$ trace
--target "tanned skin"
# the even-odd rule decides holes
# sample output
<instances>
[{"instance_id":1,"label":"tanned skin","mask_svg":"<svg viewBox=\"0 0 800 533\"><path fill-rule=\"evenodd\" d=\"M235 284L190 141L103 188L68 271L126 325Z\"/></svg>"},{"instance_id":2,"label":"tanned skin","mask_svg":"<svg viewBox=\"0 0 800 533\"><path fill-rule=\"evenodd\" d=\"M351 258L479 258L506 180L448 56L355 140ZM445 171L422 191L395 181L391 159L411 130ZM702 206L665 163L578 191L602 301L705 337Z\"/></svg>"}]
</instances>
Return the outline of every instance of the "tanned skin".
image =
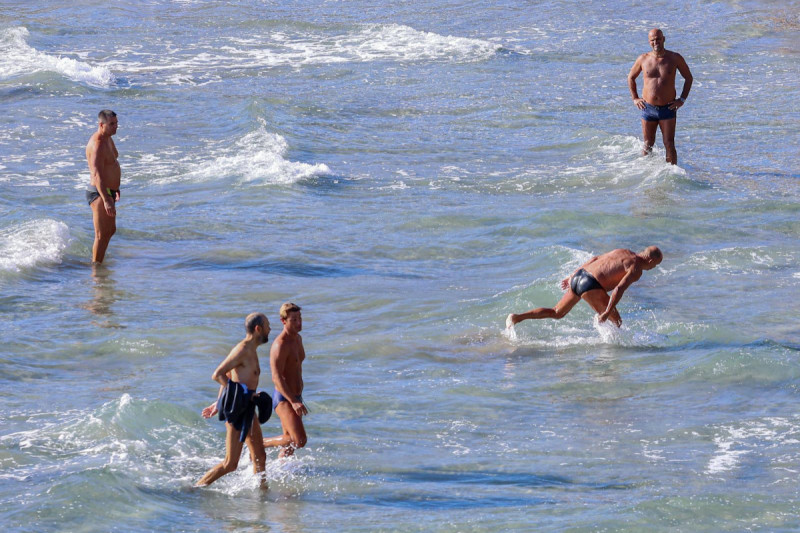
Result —
<instances>
[{"instance_id":1,"label":"tanned skin","mask_svg":"<svg viewBox=\"0 0 800 533\"><path fill-rule=\"evenodd\" d=\"M108 118L101 116L98 123L98 129L91 137L86 147L86 156L91 176L91 183L101 196L90 204L92 210L95 235L92 251L92 262L98 264L102 263L110 240L116 231L116 211L115 204L121 198L119 193L121 178L121 170L118 161L118 152L112 137L117 132L118 120L116 116ZM109 195L108 189L117 191L114 196Z\"/></svg>"},{"instance_id":2,"label":"tanned skin","mask_svg":"<svg viewBox=\"0 0 800 533\"><path fill-rule=\"evenodd\" d=\"M615 308L630 285L639 280L644 270L649 270L661 263L662 255L658 247L652 246L637 254L628 249L617 249L591 259L561 282L561 289L567 291L554 308L536 308L523 313L507 315L506 326L510 327L525 320L550 318L560 319L567 315L576 304L583 298L599 315L598 321L601 323L609 320L617 326L621 326L621 317ZM570 288L570 280L581 267L596 279L604 289L590 289L579 296Z\"/></svg>"},{"instance_id":3,"label":"tanned skin","mask_svg":"<svg viewBox=\"0 0 800 533\"><path fill-rule=\"evenodd\" d=\"M223 392L230 380L246 385L248 390L255 395L261 371L256 347L267 342L270 329L269 322L263 314L259 314L263 320L263 325L256 325L252 332L248 332L246 337L235 346L212 374L212 379L220 384L219 395ZM240 432L231 423L226 421L226 454L224 460L212 468L197 482L195 486L207 486L226 474L236 470L244 444L248 446L255 474L265 471L266 456L263 444L263 437L257 416L254 416L249 433L246 437L244 443L240 442ZM202 416L207 419L218 413L217 401L202 410ZM262 478L262 487L266 489L266 481Z\"/></svg>"},{"instance_id":4,"label":"tanned skin","mask_svg":"<svg viewBox=\"0 0 800 533\"><path fill-rule=\"evenodd\" d=\"M305 353L300 332L302 328L302 317L299 309L280 317L284 328L272 345L270 353L270 366L275 389L286 399L275 406L275 412L280 418L283 434L276 437L264 439L263 444L265 448L276 447L282 448L278 457L285 457L293 454L295 449L305 446L307 439L302 417L308 414L308 410L302 399L303 386L302 365L305 359Z\"/></svg>"},{"instance_id":5,"label":"tanned skin","mask_svg":"<svg viewBox=\"0 0 800 533\"><path fill-rule=\"evenodd\" d=\"M652 50L640 55L635 62L628 76L628 85L634 104L641 110L645 109L645 102L655 106L668 106L670 110L680 109L688 96L694 79L687 64L681 55L664 48L665 37L660 29L654 28L647 35ZM677 154L674 143L676 124L676 118L653 121L641 119L644 142L643 156L649 154L655 142L656 131L660 128L666 153L666 161L672 164L677 164ZM675 79L677 71L685 79L680 98L676 98ZM642 98L638 94L636 79L643 72L643 83Z\"/></svg>"}]
</instances>

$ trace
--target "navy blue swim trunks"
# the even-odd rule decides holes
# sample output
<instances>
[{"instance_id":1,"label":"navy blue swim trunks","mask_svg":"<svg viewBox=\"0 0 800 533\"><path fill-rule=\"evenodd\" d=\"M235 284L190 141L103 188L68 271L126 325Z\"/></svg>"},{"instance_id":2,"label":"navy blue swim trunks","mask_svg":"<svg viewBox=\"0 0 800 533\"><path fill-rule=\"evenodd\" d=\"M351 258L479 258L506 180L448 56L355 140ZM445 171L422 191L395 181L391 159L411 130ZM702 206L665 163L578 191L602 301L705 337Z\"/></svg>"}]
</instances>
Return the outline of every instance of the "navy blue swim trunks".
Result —
<instances>
[{"instance_id":1,"label":"navy blue swim trunks","mask_svg":"<svg viewBox=\"0 0 800 533\"><path fill-rule=\"evenodd\" d=\"M276 408L280 402L285 401L289 402L289 400L282 395L276 388L274 392L272 399L272 403L273 409L277 409ZM302 396L299 396L299 401L302 402Z\"/></svg>"},{"instance_id":2,"label":"navy blue swim trunks","mask_svg":"<svg viewBox=\"0 0 800 533\"><path fill-rule=\"evenodd\" d=\"M645 109L641 110L641 118L646 121L656 121L674 119L676 118L676 110L670 110L669 105L657 106L644 102L645 106Z\"/></svg>"}]
</instances>

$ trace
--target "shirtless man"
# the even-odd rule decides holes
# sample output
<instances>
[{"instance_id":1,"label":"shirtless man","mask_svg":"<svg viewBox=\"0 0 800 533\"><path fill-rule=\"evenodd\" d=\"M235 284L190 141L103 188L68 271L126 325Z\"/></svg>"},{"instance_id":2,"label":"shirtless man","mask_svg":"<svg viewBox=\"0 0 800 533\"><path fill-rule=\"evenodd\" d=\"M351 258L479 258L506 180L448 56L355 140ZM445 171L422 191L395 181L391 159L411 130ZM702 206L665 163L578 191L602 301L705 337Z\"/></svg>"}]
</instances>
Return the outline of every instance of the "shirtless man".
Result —
<instances>
[{"instance_id":1,"label":"shirtless man","mask_svg":"<svg viewBox=\"0 0 800 533\"><path fill-rule=\"evenodd\" d=\"M94 263L102 263L109 242L116 230L115 216L116 216L115 204L120 198L120 188L121 172L118 160L118 152L111 137L117 132L118 120L115 112L110 110L101 110L98 116L98 129L91 137L86 147L86 156L90 171L91 180L86 192L86 198L92 210L95 235L92 251L92 259Z\"/></svg>"},{"instance_id":2,"label":"shirtless man","mask_svg":"<svg viewBox=\"0 0 800 533\"><path fill-rule=\"evenodd\" d=\"M622 324L616 308L626 289L641 277L643 270L649 270L661 263L663 257L661 251L655 246L651 246L638 254L626 249L617 249L602 255L593 257L570 276L561 282L561 289L567 291L554 308L537 308L521 314L509 314L506 320L506 327L510 328L523 320L548 318L561 319L583 298L599 315L598 321L602 323L609 319L618 327Z\"/></svg>"},{"instance_id":3,"label":"shirtless man","mask_svg":"<svg viewBox=\"0 0 800 533\"><path fill-rule=\"evenodd\" d=\"M309 414L301 396L303 391L302 366L305 356L302 339L299 334L302 329L301 308L293 303L284 303L280 309L280 316L284 329L272 344L270 352L270 366L275 390L273 396L273 407L280 419L283 432L281 436L264 439L263 447L282 447L279 457L291 456L295 449L305 446L307 438L301 416Z\"/></svg>"},{"instance_id":4,"label":"shirtless man","mask_svg":"<svg viewBox=\"0 0 800 533\"><path fill-rule=\"evenodd\" d=\"M649 154L655 142L656 130L660 128L666 153L666 162L677 165L677 154L674 143L676 123L676 111L683 106L692 86L693 78L686 62L681 54L664 49L665 37L660 29L651 29L648 38L652 51L640 55L635 62L628 76L628 84L634 104L642 111L642 127L644 142L643 156ZM685 80L680 98L676 98L675 82L677 70ZM644 72L643 98L638 97L636 79L641 72Z\"/></svg>"},{"instance_id":5,"label":"shirtless man","mask_svg":"<svg viewBox=\"0 0 800 533\"><path fill-rule=\"evenodd\" d=\"M213 373L211 378L220 384L220 397L228 386L229 379L246 387L245 393L249 398L255 393L259 382L260 368L257 352L257 347L267 342L271 330L268 319L262 313L251 313L245 319L246 337L234 347ZM243 443L241 438L241 432L230 421L226 421L226 455L223 461L209 470L196 484L196 486L207 486L222 476L236 470L241 455L243 444L246 444L249 450L255 473L264 472L266 459L263 443L263 438L258 418L254 416ZM218 413L218 400L202 410L202 416L207 419ZM262 478L262 484L266 483Z\"/></svg>"}]
</instances>

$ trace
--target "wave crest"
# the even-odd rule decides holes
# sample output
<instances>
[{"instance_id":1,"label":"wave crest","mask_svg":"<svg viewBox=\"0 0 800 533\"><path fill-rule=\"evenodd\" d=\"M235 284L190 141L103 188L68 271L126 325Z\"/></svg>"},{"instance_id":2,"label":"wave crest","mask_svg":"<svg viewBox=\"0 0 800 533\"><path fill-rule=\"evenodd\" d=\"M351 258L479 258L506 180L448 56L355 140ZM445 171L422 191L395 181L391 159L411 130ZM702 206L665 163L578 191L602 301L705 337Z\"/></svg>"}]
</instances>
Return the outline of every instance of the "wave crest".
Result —
<instances>
[{"instance_id":1,"label":"wave crest","mask_svg":"<svg viewBox=\"0 0 800 533\"><path fill-rule=\"evenodd\" d=\"M16 76L41 72L55 72L73 81L95 87L107 88L115 84L115 77L108 68L90 65L70 58L54 56L39 51L27 44L29 32L24 26L0 30L0 80L8 79Z\"/></svg>"},{"instance_id":2,"label":"wave crest","mask_svg":"<svg viewBox=\"0 0 800 533\"><path fill-rule=\"evenodd\" d=\"M26 222L10 228L0 230L0 272L19 272L24 269L28 269L44 265L61 263L64 252L70 242L70 233L67 225L59 221L48 219L40 219Z\"/></svg>"},{"instance_id":3,"label":"wave crest","mask_svg":"<svg viewBox=\"0 0 800 533\"><path fill-rule=\"evenodd\" d=\"M261 184L291 184L309 178L331 174L329 167L324 164L312 164L287 160L288 144L284 137L276 133L269 132L263 126L238 140L233 147L215 150L211 150L211 160L192 163L188 172L176 177L158 180L162 183L181 181L199 182L221 178L237 178L242 182L255 182Z\"/></svg>"}]
</instances>

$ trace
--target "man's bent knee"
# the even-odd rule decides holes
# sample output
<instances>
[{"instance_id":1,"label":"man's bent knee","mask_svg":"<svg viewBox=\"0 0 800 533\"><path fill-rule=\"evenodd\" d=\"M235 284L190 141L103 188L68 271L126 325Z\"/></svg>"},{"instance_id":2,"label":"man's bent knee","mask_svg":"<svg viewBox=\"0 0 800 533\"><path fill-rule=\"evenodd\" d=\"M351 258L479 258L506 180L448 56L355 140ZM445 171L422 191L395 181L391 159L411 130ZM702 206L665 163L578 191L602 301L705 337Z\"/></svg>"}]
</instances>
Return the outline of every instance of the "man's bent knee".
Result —
<instances>
[{"instance_id":1,"label":"man's bent knee","mask_svg":"<svg viewBox=\"0 0 800 533\"><path fill-rule=\"evenodd\" d=\"M223 461L222 466L223 470L226 474L234 472L238 467L238 459L234 459L236 460L229 460Z\"/></svg>"},{"instance_id":2,"label":"man's bent knee","mask_svg":"<svg viewBox=\"0 0 800 533\"><path fill-rule=\"evenodd\" d=\"M95 235L96 240L101 241L109 241L116 231L115 229L109 230L105 229L107 230L97 231Z\"/></svg>"}]
</instances>

